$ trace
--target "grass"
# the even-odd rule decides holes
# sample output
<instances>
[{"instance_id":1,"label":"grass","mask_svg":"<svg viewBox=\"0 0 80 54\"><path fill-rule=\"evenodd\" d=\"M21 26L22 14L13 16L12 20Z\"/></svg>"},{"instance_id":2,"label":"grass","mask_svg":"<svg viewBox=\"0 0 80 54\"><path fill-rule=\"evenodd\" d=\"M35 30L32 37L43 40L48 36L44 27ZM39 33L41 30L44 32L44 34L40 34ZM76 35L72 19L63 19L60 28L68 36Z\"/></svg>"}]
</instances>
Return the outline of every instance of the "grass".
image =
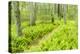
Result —
<instances>
[{"instance_id":1,"label":"grass","mask_svg":"<svg viewBox=\"0 0 80 54\"><path fill-rule=\"evenodd\" d=\"M66 24L65 25L62 19L61 21L56 21L53 23L38 23L34 26L30 26L27 24L25 23L27 22L23 22L22 25L22 35L23 33L22 37L16 36L16 29L15 25L12 25L11 30L11 36L12 38L11 43L12 47L11 45L12 51L13 52L24 52L24 50L29 50L26 52L31 51L47 51L51 50L49 51L58 50L64 50L73 49L77 49L78 47L77 43L78 45L78 37L77 39L78 34L76 33L78 33L77 26L74 21L69 20L71 21L68 20ZM36 46L38 47L30 47L30 46L33 41L41 38L45 36L44 35L48 34L50 32L55 29L57 29L57 27L58 27L61 26L61 28L60 28L55 32L53 33L51 37L46 40L43 41L39 43L40 44Z\"/></svg>"},{"instance_id":2,"label":"grass","mask_svg":"<svg viewBox=\"0 0 80 54\"><path fill-rule=\"evenodd\" d=\"M31 47L29 51L47 51L60 50L66 50L77 49L78 47L78 31L77 26L74 21L67 21L67 24L65 25L62 24L62 26L59 30L58 28L58 31L54 32L52 36L46 40L42 41L37 47Z\"/></svg>"},{"instance_id":3,"label":"grass","mask_svg":"<svg viewBox=\"0 0 80 54\"><path fill-rule=\"evenodd\" d=\"M22 33L23 34L22 37L16 36L16 29L15 25L12 25L11 31L12 31L11 35L12 34L11 38L12 36L12 43L11 41L12 47L12 52L23 52L25 48L26 49L30 49L29 48L28 46L36 39L41 38L46 34L50 32L54 29L60 24L58 23L59 24L53 23L55 24L51 23L39 23L34 26L32 26L26 25L26 22L22 23L23 26Z\"/></svg>"}]
</instances>

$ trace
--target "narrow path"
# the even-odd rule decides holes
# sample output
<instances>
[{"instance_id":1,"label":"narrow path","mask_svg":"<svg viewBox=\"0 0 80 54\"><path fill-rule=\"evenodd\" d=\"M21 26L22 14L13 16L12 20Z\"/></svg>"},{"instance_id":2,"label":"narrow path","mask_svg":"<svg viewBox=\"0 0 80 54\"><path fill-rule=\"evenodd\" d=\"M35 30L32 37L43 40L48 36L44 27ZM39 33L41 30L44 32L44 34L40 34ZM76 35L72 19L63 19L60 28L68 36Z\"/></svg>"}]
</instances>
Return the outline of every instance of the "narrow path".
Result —
<instances>
[{"instance_id":1,"label":"narrow path","mask_svg":"<svg viewBox=\"0 0 80 54\"><path fill-rule=\"evenodd\" d=\"M59 32L57 31L64 28L62 27L65 25L61 25L57 28L52 30L53 31L49 33L42 38L39 43L43 42L43 41L47 40L52 37L55 32ZM34 47L35 47L35 46L34 45Z\"/></svg>"},{"instance_id":2,"label":"narrow path","mask_svg":"<svg viewBox=\"0 0 80 54\"><path fill-rule=\"evenodd\" d=\"M42 37L43 38L37 39L36 39L32 42L30 46L29 45L30 48L39 46L40 43L44 41L49 39L52 35L60 29L62 28L62 25L58 25L60 26L54 29L50 32ZM26 50L24 51L25 53L26 51ZM29 50L27 50L27 51L28 51Z\"/></svg>"}]
</instances>

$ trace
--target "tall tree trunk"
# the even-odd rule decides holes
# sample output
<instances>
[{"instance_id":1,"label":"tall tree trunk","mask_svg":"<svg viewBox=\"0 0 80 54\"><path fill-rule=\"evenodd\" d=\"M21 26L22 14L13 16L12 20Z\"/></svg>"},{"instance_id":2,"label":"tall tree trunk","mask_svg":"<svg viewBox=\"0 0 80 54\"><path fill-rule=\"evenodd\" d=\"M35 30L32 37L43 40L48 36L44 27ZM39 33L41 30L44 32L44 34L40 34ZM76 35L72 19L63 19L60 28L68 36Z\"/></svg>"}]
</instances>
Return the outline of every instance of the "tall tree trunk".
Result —
<instances>
[{"instance_id":1,"label":"tall tree trunk","mask_svg":"<svg viewBox=\"0 0 80 54\"><path fill-rule=\"evenodd\" d=\"M63 15L61 14L63 13L62 9L63 11L62 4L60 4L60 14L59 14L62 19L63 17Z\"/></svg>"},{"instance_id":2,"label":"tall tree trunk","mask_svg":"<svg viewBox=\"0 0 80 54\"><path fill-rule=\"evenodd\" d=\"M36 23L36 19L37 9L37 3L34 3L34 25L36 24L35 21Z\"/></svg>"},{"instance_id":3,"label":"tall tree trunk","mask_svg":"<svg viewBox=\"0 0 80 54\"><path fill-rule=\"evenodd\" d=\"M66 25L66 15L67 7L65 3L63 8L64 10L63 19L64 17L64 22Z\"/></svg>"},{"instance_id":4,"label":"tall tree trunk","mask_svg":"<svg viewBox=\"0 0 80 54\"><path fill-rule=\"evenodd\" d=\"M54 7L54 11L57 16L57 4L55 4Z\"/></svg>"},{"instance_id":5,"label":"tall tree trunk","mask_svg":"<svg viewBox=\"0 0 80 54\"><path fill-rule=\"evenodd\" d=\"M60 8L60 4L58 4L58 18L59 16Z\"/></svg>"},{"instance_id":6,"label":"tall tree trunk","mask_svg":"<svg viewBox=\"0 0 80 54\"><path fill-rule=\"evenodd\" d=\"M30 24L31 26L35 25L36 15L36 3L32 3L31 5L30 3Z\"/></svg>"},{"instance_id":7,"label":"tall tree trunk","mask_svg":"<svg viewBox=\"0 0 80 54\"><path fill-rule=\"evenodd\" d=\"M17 31L17 36L21 36L22 35L21 24L20 13L19 6L19 2L17 1L12 3L14 4L14 10L16 21L16 25L17 29L16 27Z\"/></svg>"},{"instance_id":8,"label":"tall tree trunk","mask_svg":"<svg viewBox=\"0 0 80 54\"><path fill-rule=\"evenodd\" d=\"M54 23L54 16L55 18L53 8L52 6L51 11L51 15L52 23ZM53 5L53 4L52 3L52 5Z\"/></svg>"}]
</instances>

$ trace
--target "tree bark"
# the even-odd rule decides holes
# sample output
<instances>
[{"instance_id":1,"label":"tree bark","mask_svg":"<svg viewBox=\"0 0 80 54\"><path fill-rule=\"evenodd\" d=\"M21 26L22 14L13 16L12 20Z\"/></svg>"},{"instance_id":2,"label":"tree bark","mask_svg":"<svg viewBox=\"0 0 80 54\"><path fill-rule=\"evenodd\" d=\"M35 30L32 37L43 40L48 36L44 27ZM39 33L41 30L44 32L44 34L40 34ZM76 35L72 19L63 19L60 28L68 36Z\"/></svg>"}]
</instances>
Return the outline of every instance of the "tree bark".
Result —
<instances>
[{"instance_id":1,"label":"tree bark","mask_svg":"<svg viewBox=\"0 0 80 54\"><path fill-rule=\"evenodd\" d=\"M16 33L17 31L17 36L21 36L22 35L21 24L20 13L19 6L19 2L17 1L12 3L14 4L14 10L16 21L16 31L17 29Z\"/></svg>"},{"instance_id":2,"label":"tree bark","mask_svg":"<svg viewBox=\"0 0 80 54\"><path fill-rule=\"evenodd\" d=\"M30 26L31 26L35 25L36 17L36 3L32 3L31 5L30 3Z\"/></svg>"},{"instance_id":3,"label":"tree bark","mask_svg":"<svg viewBox=\"0 0 80 54\"><path fill-rule=\"evenodd\" d=\"M60 4L58 4L58 17L60 17Z\"/></svg>"},{"instance_id":4,"label":"tree bark","mask_svg":"<svg viewBox=\"0 0 80 54\"><path fill-rule=\"evenodd\" d=\"M51 18L52 16L51 20L52 18L52 23L54 23L54 16L55 18L53 8L52 6L51 11ZM53 5L53 4L52 3L52 5Z\"/></svg>"},{"instance_id":5,"label":"tree bark","mask_svg":"<svg viewBox=\"0 0 80 54\"><path fill-rule=\"evenodd\" d=\"M63 8L64 10L63 19L64 17L64 22L66 25L66 15L67 7L65 3Z\"/></svg>"}]
</instances>

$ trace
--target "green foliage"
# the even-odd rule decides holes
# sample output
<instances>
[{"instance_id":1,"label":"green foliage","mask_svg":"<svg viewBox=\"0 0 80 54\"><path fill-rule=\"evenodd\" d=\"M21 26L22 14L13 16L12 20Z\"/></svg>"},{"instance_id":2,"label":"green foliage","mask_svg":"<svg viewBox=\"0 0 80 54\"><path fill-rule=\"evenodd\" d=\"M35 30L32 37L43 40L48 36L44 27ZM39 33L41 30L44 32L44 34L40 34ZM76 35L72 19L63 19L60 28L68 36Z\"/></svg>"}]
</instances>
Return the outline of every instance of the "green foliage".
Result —
<instances>
[{"instance_id":1,"label":"green foliage","mask_svg":"<svg viewBox=\"0 0 80 54\"><path fill-rule=\"evenodd\" d=\"M68 5L67 16L67 18L73 20L74 19L75 21L75 18L78 18L78 10L77 12L78 9L76 5L72 6L74 5Z\"/></svg>"},{"instance_id":2,"label":"green foliage","mask_svg":"<svg viewBox=\"0 0 80 54\"><path fill-rule=\"evenodd\" d=\"M39 24L39 25L27 27L26 29L23 29L23 32L26 38L31 38L32 40L43 36L45 34L49 32L54 28L53 24ZM30 40L30 42L31 42L31 41Z\"/></svg>"},{"instance_id":3,"label":"green foliage","mask_svg":"<svg viewBox=\"0 0 80 54\"><path fill-rule=\"evenodd\" d=\"M27 44L26 41L28 41L26 38L22 37L13 37L11 44L12 42L12 52L23 52L25 48L23 47L28 45Z\"/></svg>"},{"instance_id":4,"label":"green foliage","mask_svg":"<svg viewBox=\"0 0 80 54\"><path fill-rule=\"evenodd\" d=\"M42 24L38 24L34 26L30 26L26 25L26 22L21 24L25 27L27 28L24 28L22 32L23 34L23 36L22 37L16 36L18 37L14 36L16 34L15 29L16 29L15 26L12 28L12 51L15 52L20 52L24 50L25 48L28 49L28 47L34 39L42 38L43 36L49 32L51 32L54 28L58 26L58 25L55 24L55 27L54 24L50 23L46 24L47 23Z\"/></svg>"},{"instance_id":5,"label":"green foliage","mask_svg":"<svg viewBox=\"0 0 80 54\"><path fill-rule=\"evenodd\" d=\"M64 50L77 49L78 47L78 37L76 36L78 36L77 32L78 34L77 26L76 26L74 21L67 21L67 24L66 25L62 25L61 23L61 27L57 32L53 32L55 33L49 38L47 39L49 40L44 40L43 42L39 44L37 48L41 49L39 50L35 50L38 51L47 51L51 50L49 51L58 50ZM36 49L36 47L32 48L31 47L30 51L36 51L33 49ZM75 32L74 33L74 31L75 31Z\"/></svg>"},{"instance_id":6,"label":"green foliage","mask_svg":"<svg viewBox=\"0 0 80 54\"><path fill-rule=\"evenodd\" d=\"M76 49L78 48L78 36L77 38L78 34L77 24L76 22L75 24L75 19L77 23L77 7L78 6L73 6L67 5L67 9L66 16L67 14L66 20L66 24L64 24L63 15L63 8L62 6L62 11L59 11L62 13L59 13L63 16L59 17L58 16L58 12L57 14L58 10L57 12L58 6L57 8L58 3L56 6L56 7L55 6L54 8L55 4L51 4L43 3L45 4L37 3L37 5L36 10L34 14L36 18L36 22L35 20L36 25L32 26L28 25L30 24L30 15L33 9L31 11L30 8L31 6L30 5L33 3L19 2L19 6L20 10L17 11L20 11L20 16L19 16L21 19L21 24L22 34L21 36L17 36L17 30L16 25L17 27L16 22L17 22L15 18L16 18L15 15L16 13L14 12L15 8L13 7L12 7L11 11L12 11L11 17L12 15L11 20L11 32L10 30L11 34L11 43L8 44L11 44L10 48L12 48L12 52L24 52L24 50L31 51L41 51L56 50ZM32 43L35 39L37 42L37 40L42 38L47 34L53 31L59 27L60 25L60 27L57 31L52 34L54 35L50 35L52 36L46 40L42 41L39 45L36 46L38 47L30 47ZM52 17L54 18L54 22L52 24L51 20L52 22ZM56 8L57 9L56 10L54 9ZM56 11L55 14L54 11ZM15 5L11 5L13 6ZM33 7L33 4L32 6Z\"/></svg>"},{"instance_id":7,"label":"green foliage","mask_svg":"<svg viewBox=\"0 0 80 54\"><path fill-rule=\"evenodd\" d=\"M13 26L12 31L13 35L12 33L12 52L23 52L25 49L31 51L41 51L56 50L66 50L67 48L67 50L71 49L75 49L78 48L78 44L77 46L78 42L77 34L78 36L77 32L78 34L77 27L77 26L74 21L68 20L66 26L63 22L63 20L59 21L57 20L53 23L55 24L49 23L45 24L47 23L41 23L43 24L39 23L34 26L29 26L25 23L27 22L22 23L23 27L24 27L22 31L23 35L22 37L16 36L14 36L15 32L15 28L16 30L15 26ZM61 26L60 30L59 28L57 32L53 32L55 33L49 38L47 39L49 40L44 40L43 42L38 45L38 47L30 47L30 44L36 39L42 38L44 35L50 32L57 27L58 25L58 27ZM76 32L73 32L74 31Z\"/></svg>"}]
</instances>

